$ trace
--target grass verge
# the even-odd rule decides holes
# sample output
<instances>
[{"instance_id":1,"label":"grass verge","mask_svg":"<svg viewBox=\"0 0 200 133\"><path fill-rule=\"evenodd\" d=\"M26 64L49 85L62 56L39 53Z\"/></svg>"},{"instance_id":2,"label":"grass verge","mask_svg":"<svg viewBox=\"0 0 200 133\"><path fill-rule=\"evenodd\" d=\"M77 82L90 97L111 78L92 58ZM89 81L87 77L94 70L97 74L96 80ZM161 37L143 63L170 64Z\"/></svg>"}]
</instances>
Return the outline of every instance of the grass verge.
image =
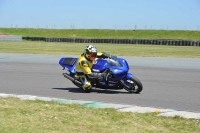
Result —
<instances>
[{"instance_id":1,"label":"grass verge","mask_svg":"<svg viewBox=\"0 0 200 133\"><path fill-rule=\"evenodd\" d=\"M184 47L176 46L156 45L140 45L132 44L134 45L128 44L93 44L97 47L98 51L110 53L110 54L120 56L132 56L153 57L168 57L189 58L200 58L200 47L188 46L182 46ZM37 42L27 41L24 41L20 42L0 42L0 52L3 53L17 53L38 54L59 54L68 55L66 54L78 55L82 53L84 49L84 47L88 44L80 43L57 43Z\"/></svg>"},{"instance_id":2,"label":"grass verge","mask_svg":"<svg viewBox=\"0 0 200 133\"><path fill-rule=\"evenodd\" d=\"M109 133L134 133L132 132L139 133L177 133L194 133L200 132L200 124L199 120L191 119L185 119L178 117L164 117L158 116L154 113L149 113L143 114L124 112L119 112L113 109L100 109L85 107L80 105L74 104L61 104L53 102L38 101L20 100L16 98L0 98L0 132L4 133L7 132L11 133L24 132L29 133L27 132L58 133L69 132L74 133L78 132L85 133L93 132L104 133L104 132Z\"/></svg>"},{"instance_id":3,"label":"grass verge","mask_svg":"<svg viewBox=\"0 0 200 133\"><path fill-rule=\"evenodd\" d=\"M76 29L72 30L68 29L41 29L21 28L0 28L0 34L4 34L17 35L35 37L50 37L69 38L95 38L127 38L146 39L174 39L193 40L200 40L200 31L195 31L167 30L120 30L114 31L116 30L104 30L86 29L88 30L81 29Z\"/></svg>"}]
</instances>

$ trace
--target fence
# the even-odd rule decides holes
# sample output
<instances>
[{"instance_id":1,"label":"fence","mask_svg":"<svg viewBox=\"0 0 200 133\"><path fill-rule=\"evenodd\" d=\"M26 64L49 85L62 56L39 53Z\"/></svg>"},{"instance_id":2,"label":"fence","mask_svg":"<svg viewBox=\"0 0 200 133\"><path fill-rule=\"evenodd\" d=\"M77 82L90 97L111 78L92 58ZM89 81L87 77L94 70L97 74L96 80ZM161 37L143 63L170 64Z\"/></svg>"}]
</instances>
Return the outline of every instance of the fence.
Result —
<instances>
[{"instance_id":1,"label":"fence","mask_svg":"<svg viewBox=\"0 0 200 133\"><path fill-rule=\"evenodd\" d=\"M200 25L105 25L89 25L91 26L85 25L73 25L75 24L67 25L66 24L60 25L55 25L57 24L51 25L34 25L36 26L30 25L15 25L11 24L9 27L9 25L2 27L5 28L25 28L46 29L100 29L98 30L104 29L121 30L185 30L200 31ZM1 25L0 28L2 28Z\"/></svg>"}]
</instances>

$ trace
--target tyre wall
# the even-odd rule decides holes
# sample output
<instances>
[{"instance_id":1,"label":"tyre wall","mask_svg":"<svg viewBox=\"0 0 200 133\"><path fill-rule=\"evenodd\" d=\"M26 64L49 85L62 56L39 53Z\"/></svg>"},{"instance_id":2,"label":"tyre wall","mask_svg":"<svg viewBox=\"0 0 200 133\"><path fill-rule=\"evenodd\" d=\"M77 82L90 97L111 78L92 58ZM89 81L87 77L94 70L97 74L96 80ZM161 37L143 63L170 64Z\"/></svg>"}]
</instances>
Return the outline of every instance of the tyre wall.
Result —
<instances>
[{"instance_id":1,"label":"tyre wall","mask_svg":"<svg viewBox=\"0 0 200 133\"><path fill-rule=\"evenodd\" d=\"M23 40L36 41L54 42L62 42L79 43L104 43L121 44L143 44L160 45L164 45L181 46L200 46L200 40L179 40L161 39L106 39L82 38L54 38L36 37L22 37Z\"/></svg>"}]
</instances>

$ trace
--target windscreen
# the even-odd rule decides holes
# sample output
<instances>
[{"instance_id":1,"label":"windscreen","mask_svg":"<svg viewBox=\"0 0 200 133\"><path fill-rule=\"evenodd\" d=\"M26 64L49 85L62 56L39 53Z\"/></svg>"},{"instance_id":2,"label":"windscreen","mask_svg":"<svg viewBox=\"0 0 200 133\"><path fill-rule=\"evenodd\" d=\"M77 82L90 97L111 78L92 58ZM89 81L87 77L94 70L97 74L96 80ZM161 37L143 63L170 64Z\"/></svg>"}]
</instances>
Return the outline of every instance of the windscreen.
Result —
<instances>
[{"instance_id":1,"label":"windscreen","mask_svg":"<svg viewBox=\"0 0 200 133\"><path fill-rule=\"evenodd\" d=\"M114 66L123 67L123 65L116 59L118 58L112 58L108 59L108 66Z\"/></svg>"}]
</instances>

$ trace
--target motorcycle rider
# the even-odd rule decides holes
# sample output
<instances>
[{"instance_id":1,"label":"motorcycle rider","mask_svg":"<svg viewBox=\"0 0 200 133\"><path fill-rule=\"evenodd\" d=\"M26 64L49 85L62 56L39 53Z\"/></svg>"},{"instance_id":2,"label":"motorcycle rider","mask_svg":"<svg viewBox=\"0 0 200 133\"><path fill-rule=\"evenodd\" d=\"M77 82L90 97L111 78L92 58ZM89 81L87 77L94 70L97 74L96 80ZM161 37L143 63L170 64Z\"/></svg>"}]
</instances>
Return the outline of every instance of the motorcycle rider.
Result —
<instances>
[{"instance_id":1,"label":"motorcycle rider","mask_svg":"<svg viewBox=\"0 0 200 133\"><path fill-rule=\"evenodd\" d=\"M95 46L91 45L87 45L85 48L83 53L79 56L78 61L76 67L76 76L79 77L83 77L84 81L83 82L82 89L86 91L90 91L92 87L91 82L91 80L96 79L106 78L108 76L113 75L109 72L97 73L92 72L91 67L92 69L93 64L95 63L95 59L98 58L107 58L111 57L111 55L104 52L97 52L97 50Z\"/></svg>"}]
</instances>

